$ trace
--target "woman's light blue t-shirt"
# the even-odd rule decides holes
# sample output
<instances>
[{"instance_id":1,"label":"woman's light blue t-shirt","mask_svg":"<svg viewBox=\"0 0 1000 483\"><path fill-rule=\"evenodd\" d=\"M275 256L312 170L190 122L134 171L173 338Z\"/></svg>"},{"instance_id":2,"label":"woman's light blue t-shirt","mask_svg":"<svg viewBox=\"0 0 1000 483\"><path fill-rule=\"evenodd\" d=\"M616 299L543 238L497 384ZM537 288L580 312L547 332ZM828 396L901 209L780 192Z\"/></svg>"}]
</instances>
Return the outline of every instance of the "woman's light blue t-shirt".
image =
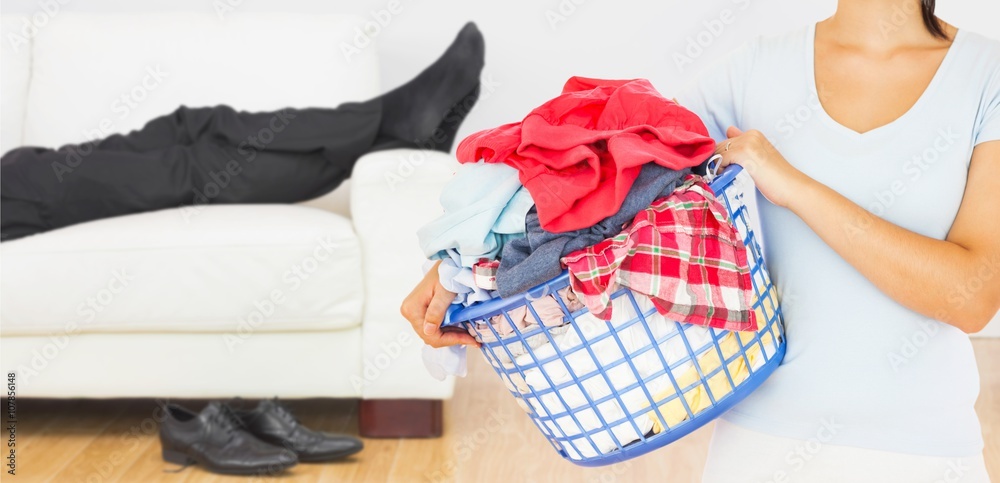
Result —
<instances>
[{"instance_id":1,"label":"woman's light blue t-shirt","mask_svg":"<svg viewBox=\"0 0 1000 483\"><path fill-rule=\"evenodd\" d=\"M978 372L969 337L957 328L920 315L890 299L824 243L800 218L758 196L766 263L779 290L789 349L781 367L755 392L723 417L731 422L769 434L872 449L939 456L966 456L980 453L984 444L974 405L979 392ZM814 25L782 36L756 39L711 68L677 100L703 118L713 137L723 143L727 126L760 130L795 167L889 222L931 238L945 239L958 213L966 185L972 151L977 144L1000 139L1000 42L960 30L927 90L910 110L888 125L860 134L839 124L826 113L820 103L813 74ZM961 304L974 295L974 287L956 287L947 295L952 304ZM865 230L863 222L842 229ZM988 269L1000 277L1000 265Z\"/></svg>"}]
</instances>

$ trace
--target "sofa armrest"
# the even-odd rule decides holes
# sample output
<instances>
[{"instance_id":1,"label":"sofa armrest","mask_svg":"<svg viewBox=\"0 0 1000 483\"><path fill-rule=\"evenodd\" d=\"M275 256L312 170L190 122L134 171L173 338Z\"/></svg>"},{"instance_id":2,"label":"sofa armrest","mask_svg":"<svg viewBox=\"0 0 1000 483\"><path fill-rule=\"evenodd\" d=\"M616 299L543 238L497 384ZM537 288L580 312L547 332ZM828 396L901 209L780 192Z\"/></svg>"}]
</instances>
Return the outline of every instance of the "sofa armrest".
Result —
<instances>
[{"instance_id":1,"label":"sofa armrest","mask_svg":"<svg viewBox=\"0 0 1000 483\"><path fill-rule=\"evenodd\" d=\"M421 356L422 342L399 312L401 303L422 276L421 266L425 258L418 246L416 233L419 228L439 215L442 211L439 200L443 187L453 175L458 164L451 155L433 151L409 149L397 149L368 154L360 159L353 170L350 205L354 227L361 244L365 299L362 330L363 375L352 383L360 387L363 399L445 399L452 395L454 382L451 377L442 382L431 377L424 367Z\"/></svg>"}]
</instances>

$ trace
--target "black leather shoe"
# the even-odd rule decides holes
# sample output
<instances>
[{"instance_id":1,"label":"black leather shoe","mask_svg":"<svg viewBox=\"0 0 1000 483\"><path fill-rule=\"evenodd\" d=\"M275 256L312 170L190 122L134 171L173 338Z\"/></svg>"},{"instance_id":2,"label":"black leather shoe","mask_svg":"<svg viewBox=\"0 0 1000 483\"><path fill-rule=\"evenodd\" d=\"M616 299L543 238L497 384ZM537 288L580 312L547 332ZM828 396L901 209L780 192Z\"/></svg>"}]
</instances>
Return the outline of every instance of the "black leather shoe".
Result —
<instances>
[{"instance_id":1,"label":"black leather shoe","mask_svg":"<svg viewBox=\"0 0 1000 483\"><path fill-rule=\"evenodd\" d=\"M238 408L239 401L232 401L230 408L247 430L258 438L273 445L287 448L295 452L300 462L321 462L330 461L354 454L363 449L363 441L350 436L333 434L311 430L303 426L291 413L287 408L276 399L261 401L255 409L247 410Z\"/></svg>"},{"instance_id":2,"label":"black leather shoe","mask_svg":"<svg viewBox=\"0 0 1000 483\"><path fill-rule=\"evenodd\" d=\"M222 404L214 402L209 404L198 414L174 404L164 404L165 419L160 426L160 437L164 461L185 466L198 463L211 472L243 475L279 473L295 465L298 460L294 452L261 441L242 428L229 409Z\"/></svg>"}]
</instances>

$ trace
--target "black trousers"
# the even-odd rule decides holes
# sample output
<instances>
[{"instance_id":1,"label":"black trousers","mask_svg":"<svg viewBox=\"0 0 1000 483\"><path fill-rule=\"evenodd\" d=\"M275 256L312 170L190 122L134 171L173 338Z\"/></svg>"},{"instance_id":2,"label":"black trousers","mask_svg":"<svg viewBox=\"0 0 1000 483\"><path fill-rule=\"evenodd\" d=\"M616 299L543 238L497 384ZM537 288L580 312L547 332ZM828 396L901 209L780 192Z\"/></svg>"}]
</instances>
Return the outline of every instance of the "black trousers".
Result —
<instances>
[{"instance_id":1,"label":"black trousers","mask_svg":"<svg viewBox=\"0 0 1000 483\"><path fill-rule=\"evenodd\" d=\"M395 146L399 142L378 139L382 111L380 98L362 103L348 103L333 109L292 109L262 113L239 112L227 106L204 108L181 107L169 115L154 119L139 130L91 142L54 149L26 147L9 151L0 160L0 239L9 240L91 220L164 208L213 203L283 203L300 201L326 194L348 178L357 158L371 151Z\"/></svg>"}]
</instances>

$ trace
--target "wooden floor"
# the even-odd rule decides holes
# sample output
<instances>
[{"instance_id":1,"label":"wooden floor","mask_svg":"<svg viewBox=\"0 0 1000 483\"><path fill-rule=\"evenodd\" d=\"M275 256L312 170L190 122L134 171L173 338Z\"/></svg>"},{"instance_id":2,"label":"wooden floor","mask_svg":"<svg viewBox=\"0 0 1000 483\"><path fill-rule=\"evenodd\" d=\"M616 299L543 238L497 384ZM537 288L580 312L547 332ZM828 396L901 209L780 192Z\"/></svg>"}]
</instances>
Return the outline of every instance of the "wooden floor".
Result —
<instances>
[{"instance_id":1,"label":"wooden floor","mask_svg":"<svg viewBox=\"0 0 1000 483\"><path fill-rule=\"evenodd\" d=\"M166 472L176 467L162 462L153 413L155 402L148 400L18 400L17 478L3 474L3 481L44 482L205 482L265 480L299 481L418 482L459 481L464 482L577 481L594 482L641 481L698 482L712 428L707 426L684 439L653 453L616 466L584 469L562 460L540 436L480 357L470 357L471 375L459 381L454 399L446 403L445 437L428 440L365 440L365 450L352 459L332 464L302 464L275 478L222 477L192 466L178 473ZM974 341L982 382L978 408L986 440L986 458L993 481L1000 481L1000 339ZM328 431L357 433L357 406L356 401L332 400L289 401L306 425ZM191 401L198 408L203 402Z\"/></svg>"}]
</instances>

